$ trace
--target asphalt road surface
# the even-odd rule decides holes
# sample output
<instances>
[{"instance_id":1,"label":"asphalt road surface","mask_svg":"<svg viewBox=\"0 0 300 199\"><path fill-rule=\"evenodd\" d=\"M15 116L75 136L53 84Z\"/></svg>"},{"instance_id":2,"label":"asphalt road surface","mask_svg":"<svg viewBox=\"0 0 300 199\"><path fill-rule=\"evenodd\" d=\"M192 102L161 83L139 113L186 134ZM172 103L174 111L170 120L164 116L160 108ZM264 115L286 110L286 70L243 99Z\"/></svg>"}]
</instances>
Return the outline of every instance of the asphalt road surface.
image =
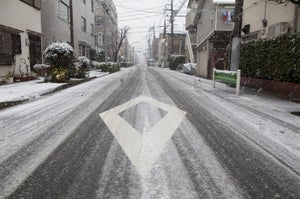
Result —
<instances>
[{"instance_id":1,"label":"asphalt road surface","mask_svg":"<svg viewBox=\"0 0 300 199\"><path fill-rule=\"evenodd\" d=\"M37 103L38 109L30 108L26 116L11 116L10 121L20 121L2 123L2 128L8 132L16 132L20 129L36 132L34 139L26 138L25 145L12 147L12 152L1 159L0 168L1 185L0 194L3 198L109 198L113 199L124 198L155 198L186 199L201 198L300 198L300 170L299 145L291 143L290 148L271 139L265 134L260 134L260 128L253 128L254 121L258 121L257 125L265 126L265 131L270 126L274 126L274 136L290 136L299 141L299 124L279 119L275 116L241 101L231 102L228 98L239 99L232 94L213 92L201 86L202 82L182 74L155 68L138 66L121 73L94 80L90 84L90 89L82 88L79 93L80 85L72 90L78 93L78 100L63 91L29 103ZM60 99L55 105L49 106L49 103L38 102L49 98ZM251 115L250 119L244 119L243 114ZM80 97L88 96L81 102ZM280 128L281 134L275 131ZM70 108L73 103L75 108Z\"/></svg>"}]
</instances>

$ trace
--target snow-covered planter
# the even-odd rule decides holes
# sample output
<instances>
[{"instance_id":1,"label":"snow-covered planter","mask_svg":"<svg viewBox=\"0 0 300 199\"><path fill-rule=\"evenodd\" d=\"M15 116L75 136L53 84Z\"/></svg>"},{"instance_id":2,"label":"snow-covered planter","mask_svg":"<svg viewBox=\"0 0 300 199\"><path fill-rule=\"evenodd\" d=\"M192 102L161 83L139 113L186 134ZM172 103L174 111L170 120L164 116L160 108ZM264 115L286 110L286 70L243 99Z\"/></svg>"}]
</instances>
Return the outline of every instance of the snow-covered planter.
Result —
<instances>
[{"instance_id":1,"label":"snow-covered planter","mask_svg":"<svg viewBox=\"0 0 300 199\"><path fill-rule=\"evenodd\" d=\"M58 68L67 68L73 63L74 59L74 51L72 47L67 43L61 42L56 42L54 43L53 43L46 48L44 52L45 56L45 61L53 67Z\"/></svg>"}]
</instances>

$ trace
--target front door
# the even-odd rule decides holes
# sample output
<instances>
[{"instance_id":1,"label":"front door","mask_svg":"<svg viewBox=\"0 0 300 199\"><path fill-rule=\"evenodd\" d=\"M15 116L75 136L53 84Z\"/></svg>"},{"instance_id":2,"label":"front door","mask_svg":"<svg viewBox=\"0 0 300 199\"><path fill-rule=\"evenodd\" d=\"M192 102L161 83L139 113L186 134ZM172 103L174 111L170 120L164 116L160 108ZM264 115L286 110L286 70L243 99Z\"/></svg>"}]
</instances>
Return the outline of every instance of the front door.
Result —
<instances>
[{"instance_id":1,"label":"front door","mask_svg":"<svg viewBox=\"0 0 300 199\"><path fill-rule=\"evenodd\" d=\"M32 71L35 64L39 64L42 63L42 59L41 44L41 37L39 36L33 35L29 35L30 44L29 48L30 58L30 67Z\"/></svg>"}]
</instances>

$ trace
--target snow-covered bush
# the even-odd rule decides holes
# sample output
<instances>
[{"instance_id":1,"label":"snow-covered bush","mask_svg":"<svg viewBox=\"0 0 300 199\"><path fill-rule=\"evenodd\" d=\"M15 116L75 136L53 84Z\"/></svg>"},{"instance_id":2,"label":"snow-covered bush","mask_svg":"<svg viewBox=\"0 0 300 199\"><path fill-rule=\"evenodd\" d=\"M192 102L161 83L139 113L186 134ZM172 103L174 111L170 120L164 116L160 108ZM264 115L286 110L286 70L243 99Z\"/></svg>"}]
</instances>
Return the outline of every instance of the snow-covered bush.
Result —
<instances>
[{"instance_id":1,"label":"snow-covered bush","mask_svg":"<svg viewBox=\"0 0 300 199\"><path fill-rule=\"evenodd\" d=\"M78 62L75 63L71 66L69 68L69 77L72 78L85 78L87 74L87 71L85 67L81 67L83 66Z\"/></svg>"},{"instance_id":2,"label":"snow-covered bush","mask_svg":"<svg viewBox=\"0 0 300 199\"><path fill-rule=\"evenodd\" d=\"M105 63L106 62L101 62L100 64L100 68L102 72L108 72L113 73L119 71L120 71L120 64L118 63L113 62L109 62Z\"/></svg>"},{"instance_id":3,"label":"snow-covered bush","mask_svg":"<svg viewBox=\"0 0 300 199\"><path fill-rule=\"evenodd\" d=\"M50 65L44 64L37 64L33 66L34 71L40 76L43 76L45 79L45 81L48 81L49 76L51 73L51 69L52 69Z\"/></svg>"},{"instance_id":4,"label":"snow-covered bush","mask_svg":"<svg viewBox=\"0 0 300 199\"><path fill-rule=\"evenodd\" d=\"M50 44L45 50L44 52L45 56L45 61L53 67L58 68L67 68L73 63L74 59L74 51L72 47L67 43L63 42L57 42Z\"/></svg>"},{"instance_id":5,"label":"snow-covered bush","mask_svg":"<svg viewBox=\"0 0 300 199\"><path fill-rule=\"evenodd\" d=\"M93 69L97 69L100 70L101 69L100 66L101 65L100 62L95 61L91 61L91 66Z\"/></svg>"},{"instance_id":6,"label":"snow-covered bush","mask_svg":"<svg viewBox=\"0 0 300 199\"><path fill-rule=\"evenodd\" d=\"M79 56L77 59L78 62L80 63L81 67L85 68L89 68L88 67L90 63L90 59L86 58L88 57L83 56Z\"/></svg>"}]
</instances>

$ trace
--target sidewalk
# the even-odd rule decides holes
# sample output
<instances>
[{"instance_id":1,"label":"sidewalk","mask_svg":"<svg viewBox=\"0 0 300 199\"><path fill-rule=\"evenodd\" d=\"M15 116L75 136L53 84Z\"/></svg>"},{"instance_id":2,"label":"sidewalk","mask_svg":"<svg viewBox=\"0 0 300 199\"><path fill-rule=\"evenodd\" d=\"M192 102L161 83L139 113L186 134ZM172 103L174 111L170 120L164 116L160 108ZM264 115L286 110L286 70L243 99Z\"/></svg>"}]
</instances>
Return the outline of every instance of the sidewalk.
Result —
<instances>
[{"instance_id":1,"label":"sidewalk","mask_svg":"<svg viewBox=\"0 0 300 199\"><path fill-rule=\"evenodd\" d=\"M0 86L0 109L1 109L14 105L21 103L25 101L38 98L41 96L52 92L67 84L68 83L45 83L41 78L40 80L36 80L4 85ZM92 78L104 76L108 74L108 73L101 72L97 71L90 71L89 73L89 77Z\"/></svg>"}]
</instances>

